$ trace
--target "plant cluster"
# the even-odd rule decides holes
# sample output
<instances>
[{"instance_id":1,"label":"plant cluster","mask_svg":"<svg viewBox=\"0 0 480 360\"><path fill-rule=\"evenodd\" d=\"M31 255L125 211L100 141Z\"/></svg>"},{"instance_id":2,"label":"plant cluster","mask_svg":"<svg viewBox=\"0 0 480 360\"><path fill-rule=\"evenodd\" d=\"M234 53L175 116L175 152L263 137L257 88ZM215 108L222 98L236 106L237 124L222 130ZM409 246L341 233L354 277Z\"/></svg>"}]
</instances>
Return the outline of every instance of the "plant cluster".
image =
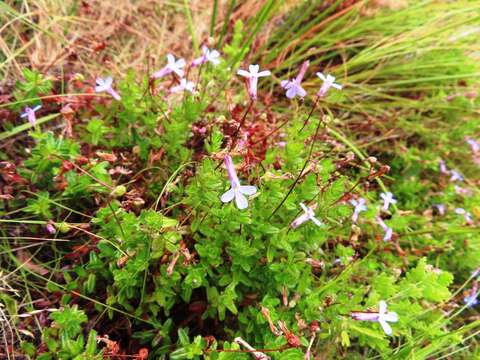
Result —
<instances>
[{"instance_id":1,"label":"plant cluster","mask_svg":"<svg viewBox=\"0 0 480 360\"><path fill-rule=\"evenodd\" d=\"M3 268L18 272L15 282L5 280L11 287L28 281L26 302L19 307L18 295L0 282L1 315L19 313L18 317L4 316L9 328L18 327L18 334L7 330L5 350L42 360L55 359L147 358L196 359L251 359L378 358L390 359L437 358L470 342L479 331L480 320L468 318L478 303L480 197L473 178L480 156L480 145L469 127L458 130L473 165L458 171L455 157L429 157L422 166L412 164L408 178L401 179L406 162L415 160L412 150L398 160L366 155L340 127L348 112L338 111L350 87L355 95L355 85L318 71L316 75L322 83L314 98L309 97L309 68L320 70L314 54L298 63L299 69L295 78L256 65L240 66L248 51L243 44L243 24L237 21L231 41L218 52L208 40L191 63L168 53L166 66L140 79L132 72L114 84L112 77L96 78L96 87L76 75L67 85L84 95L76 97L56 95L53 84L34 71L26 70L24 80L16 84L14 111L27 104L20 116L29 120L20 129L30 129L24 148L16 150L23 161L10 161L8 153L2 153L2 236L9 251L2 252ZM248 100L237 90L245 79ZM43 125L48 121L61 125L59 132ZM419 182L420 173L437 182ZM38 240L31 247L20 240ZM10 238L20 242L11 249ZM39 103L39 99L51 96L52 100Z\"/></svg>"}]
</instances>

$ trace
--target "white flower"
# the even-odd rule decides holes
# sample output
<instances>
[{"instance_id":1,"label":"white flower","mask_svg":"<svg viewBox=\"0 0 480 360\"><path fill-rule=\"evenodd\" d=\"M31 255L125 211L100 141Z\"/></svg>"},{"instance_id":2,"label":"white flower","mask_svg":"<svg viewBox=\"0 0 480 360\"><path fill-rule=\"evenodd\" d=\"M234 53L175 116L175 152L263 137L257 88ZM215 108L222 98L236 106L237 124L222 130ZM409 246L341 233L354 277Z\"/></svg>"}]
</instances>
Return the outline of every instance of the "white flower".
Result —
<instances>
[{"instance_id":1,"label":"white flower","mask_svg":"<svg viewBox=\"0 0 480 360\"><path fill-rule=\"evenodd\" d=\"M341 84L335 83L336 78L328 73L326 76L320 72L315 73L323 82L323 83L320 89L317 94L317 96L321 97L325 96L328 91L331 87L341 90L342 88Z\"/></svg>"},{"instance_id":2,"label":"white flower","mask_svg":"<svg viewBox=\"0 0 480 360\"><path fill-rule=\"evenodd\" d=\"M383 208L381 208L385 211L388 211L390 204L396 204L397 202L398 201L394 198L392 193L391 192L387 192L385 193L381 193L380 196L384 201Z\"/></svg>"},{"instance_id":3,"label":"white flower","mask_svg":"<svg viewBox=\"0 0 480 360\"><path fill-rule=\"evenodd\" d=\"M197 59L193 60L192 65L195 66L208 62L212 63L214 66L218 65L220 63L219 56L220 58L220 54L217 50L213 49L211 51L208 47L204 46L203 45L202 50L203 55Z\"/></svg>"},{"instance_id":4,"label":"white flower","mask_svg":"<svg viewBox=\"0 0 480 360\"><path fill-rule=\"evenodd\" d=\"M98 78L96 79L96 83L95 92L106 92L112 96L112 97L118 101L122 99L121 98L119 94L112 88L113 81L112 77L108 77L104 79L102 78Z\"/></svg>"},{"instance_id":5,"label":"white flower","mask_svg":"<svg viewBox=\"0 0 480 360\"><path fill-rule=\"evenodd\" d=\"M191 92L189 93L194 93L195 84L193 82L189 81L186 80L188 79L183 78L180 80L180 84L171 88L170 91L172 93L178 93L186 90L187 91Z\"/></svg>"},{"instance_id":6,"label":"white flower","mask_svg":"<svg viewBox=\"0 0 480 360\"><path fill-rule=\"evenodd\" d=\"M300 207L303 209L304 213L298 217L292 222L290 226L293 228L296 228L310 219L315 225L319 226L323 225L322 222L315 217L314 209L306 206L304 203L300 203Z\"/></svg>"},{"instance_id":7,"label":"white flower","mask_svg":"<svg viewBox=\"0 0 480 360\"><path fill-rule=\"evenodd\" d=\"M480 153L480 144L479 142L475 140L470 138L466 138L466 142L470 145L473 153Z\"/></svg>"},{"instance_id":8,"label":"white flower","mask_svg":"<svg viewBox=\"0 0 480 360\"><path fill-rule=\"evenodd\" d=\"M388 322L398 322L398 315L394 312L387 312L387 303L383 300L379 302L379 313L371 312L352 312L351 314L352 318L356 320L369 321L375 321L379 323L384 331L388 336L392 336L392 329Z\"/></svg>"},{"instance_id":9,"label":"white flower","mask_svg":"<svg viewBox=\"0 0 480 360\"><path fill-rule=\"evenodd\" d=\"M466 223L470 225L473 224L473 220L470 213L464 209L462 208L456 208L455 211L455 213L459 215L463 215L466 222Z\"/></svg>"},{"instance_id":10,"label":"white flower","mask_svg":"<svg viewBox=\"0 0 480 360\"><path fill-rule=\"evenodd\" d=\"M462 182L464 179L462 175L457 171L455 170L451 170L450 173L451 177L450 178L450 182L458 181Z\"/></svg>"},{"instance_id":11,"label":"white flower","mask_svg":"<svg viewBox=\"0 0 480 360\"><path fill-rule=\"evenodd\" d=\"M393 230L385 224L383 220L379 217L377 217L377 223L381 226L385 233L383 240L386 242L386 241L390 241L393 235Z\"/></svg>"},{"instance_id":12,"label":"white flower","mask_svg":"<svg viewBox=\"0 0 480 360\"><path fill-rule=\"evenodd\" d=\"M359 217L360 212L365 211L367 210L367 206L365 205L366 201L364 198L360 198L358 201L354 199L350 200L350 202L354 207L354 212L352 216L352 221L355 222L358 220L358 215Z\"/></svg>"},{"instance_id":13,"label":"white flower","mask_svg":"<svg viewBox=\"0 0 480 360\"><path fill-rule=\"evenodd\" d=\"M24 111L20 116L22 118L23 118L27 117L29 122L32 126L35 126L36 124L36 111L38 111L42 106L40 105L36 105L38 106L32 107L34 108L26 107Z\"/></svg>"},{"instance_id":14,"label":"white flower","mask_svg":"<svg viewBox=\"0 0 480 360\"><path fill-rule=\"evenodd\" d=\"M175 57L171 54L167 54L167 65L165 65L162 69L155 73L153 75L154 78L159 78L169 74L173 72L179 76L179 77L183 77L184 75L183 67L185 67L186 63L184 59L182 58L178 60L175 60Z\"/></svg>"},{"instance_id":15,"label":"white flower","mask_svg":"<svg viewBox=\"0 0 480 360\"><path fill-rule=\"evenodd\" d=\"M301 98L304 98L306 96L306 92L301 85L304 75L309 65L309 61L305 61L302 66L297 77L293 80L285 80L281 81L281 86L288 91L286 93L287 98L292 99L297 95Z\"/></svg>"},{"instance_id":16,"label":"white flower","mask_svg":"<svg viewBox=\"0 0 480 360\"><path fill-rule=\"evenodd\" d=\"M224 203L231 202L234 198L237 208L242 210L248 207L248 201L245 195L249 196L254 195L257 191L256 186L242 186L237 176L233 163L232 159L229 154L224 157L224 160L229 178L231 184L231 188L222 195L220 199Z\"/></svg>"},{"instance_id":17,"label":"white flower","mask_svg":"<svg viewBox=\"0 0 480 360\"><path fill-rule=\"evenodd\" d=\"M249 65L249 71L244 70L240 69L237 72L238 75L246 77L248 80L248 91L250 96L252 100L256 100L257 96L257 92L258 78L263 77L270 76L271 74L269 70L259 72L259 65L255 64L253 65Z\"/></svg>"},{"instance_id":18,"label":"white flower","mask_svg":"<svg viewBox=\"0 0 480 360\"><path fill-rule=\"evenodd\" d=\"M449 174L449 171L444 160L440 160L439 163L439 167L440 173L445 174Z\"/></svg>"}]
</instances>

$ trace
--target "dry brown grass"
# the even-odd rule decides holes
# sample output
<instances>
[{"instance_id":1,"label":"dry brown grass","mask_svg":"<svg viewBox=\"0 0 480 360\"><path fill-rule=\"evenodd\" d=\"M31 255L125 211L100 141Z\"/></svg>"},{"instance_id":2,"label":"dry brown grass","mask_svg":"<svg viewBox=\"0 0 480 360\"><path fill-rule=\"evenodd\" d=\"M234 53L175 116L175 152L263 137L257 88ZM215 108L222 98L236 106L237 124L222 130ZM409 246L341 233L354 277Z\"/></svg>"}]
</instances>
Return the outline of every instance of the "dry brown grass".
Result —
<instances>
[{"instance_id":1,"label":"dry brown grass","mask_svg":"<svg viewBox=\"0 0 480 360\"><path fill-rule=\"evenodd\" d=\"M192 17L194 35L199 45L208 39L214 0L27 0L6 0L2 5L0 1L0 75L0 85L16 79L20 76L22 67L28 67L59 78L64 74L80 73L90 77L106 73L121 77L129 69L133 69L140 73L162 65L167 51L188 58L193 56L193 41L186 13L187 7ZM259 12L265 2L264 0L239 0L229 19L229 30L237 19L241 19L246 22ZM269 24L260 35L257 44L267 37L275 25L275 20L302 1L298 0L286 0L281 6ZM224 18L228 11L231 0L218 0L218 10L215 33L219 34L223 27Z\"/></svg>"},{"instance_id":2,"label":"dry brown grass","mask_svg":"<svg viewBox=\"0 0 480 360\"><path fill-rule=\"evenodd\" d=\"M163 63L166 50L188 57L192 52L192 41L185 12L185 3L181 0L160 1L156 0L137 1L133 0L93 0L89 1L59 0L49 0L21 1L7 0L0 8L0 67L4 80L18 78L22 67L32 67L42 72L57 75L60 71L79 72L88 75L107 73L122 75L130 68L145 70L149 57L152 63ZM187 0L192 15L195 35L200 42L208 36L212 4L212 0ZM219 1L219 18L227 5L227 1Z\"/></svg>"}]
</instances>

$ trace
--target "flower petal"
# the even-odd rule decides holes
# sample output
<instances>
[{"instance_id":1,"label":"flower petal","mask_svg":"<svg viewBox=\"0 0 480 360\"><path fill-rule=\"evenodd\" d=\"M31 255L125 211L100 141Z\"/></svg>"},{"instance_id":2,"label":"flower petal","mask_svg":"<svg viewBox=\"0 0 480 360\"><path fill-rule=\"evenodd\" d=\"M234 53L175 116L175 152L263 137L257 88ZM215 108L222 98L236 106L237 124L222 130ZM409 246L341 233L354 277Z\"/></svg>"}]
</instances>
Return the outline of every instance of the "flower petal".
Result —
<instances>
[{"instance_id":1,"label":"flower petal","mask_svg":"<svg viewBox=\"0 0 480 360\"><path fill-rule=\"evenodd\" d=\"M241 210L246 209L248 206L248 201L246 197L241 193L240 192L236 192L235 194L235 198L236 206Z\"/></svg>"},{"instance_id":2,"label":"flower petal","mask_svg":"<svg viewBox=\"0 0 480 360\"><path fill-rule=\"evenodd\" d=\"M322 226L323 225L321 221L314 217L309 218L313 221L311 222L315 222L313 223L318 226Z\"/></svg>"},{"instance_id":3,"label":"flower petal","mask_svg":"<svg viewBox=\"0 0 480 360\"><path fill-rule=\"evenodd\" d=\"M383 320L390 322L398 322L398 317L397 313L393 312L389 312L383 316Z\"/></svg>"},{"instance_id":4,"label":"flower petal","mask_svg":"<svg viewBox=\"0 0 480 360\"><path fill-rule=\"evenodd\" d=\"M379 314L381 315L386 313L387 309L387 305L385 301L381 300L379 303Z\"/></svg>"},{"instance_id":5,"label":"flower petal","mask_svg":"<svg viewBox=\"0 0 480 360\"><path fill-rule=\"evenodd\" d=\"M245 70L240 69L237 71L237 75L243 76L249 78L251 76L249 72Z\"/></svg>"},{"instance_id":6,"label":"flower petal","mask_svg":"<svg viewBox=\"0 0 480 360\"><path fill-rule=\"evenodd\" d=\"M267 70L263 71L262 71L256 74L258 75L255 76L259 77L263 77L270 76L271 74L271 72Z\"/></svg>"},{"instance_id":7,"label":"flower petal","mask_svg":"<svg viewBox=\"0 0 480 360\"><path fill-rule=\"evenodd\" d=\"M113 78L109 76L110 77L105 78L104 81L105 86L106 86L110 87L113 83Z\"/></svg>"},{"instance_id":8,"label":"flower petal","mask_svg":"<svg viewBox=\"0 0 480 360\"><path fill-rule=\"evenodd\" d=\"M176 67L175 67L171 69L174 71L172 72L175 72L179 77L183 77L184 75L184 71Z\"/></svg>"},{"instance_id":9,"label":"flower petal","mask_svg":"<svg viewBox=\"0 0 480 360\"><path fill-rule=\"evenodd\" d=\"M306 91L300 86L298 86L297 93L300 96L298 97L304 98L306 95Z\"/></svg>"},{"instance_id":10,"label":"flower petal","mask_svg":"<svg viewBox=\"0 0 480 360\"><path fill-rule=\"evenodd\" d=\"M308 213L308 207L302 202L299 204L302 209L305 213Z\"/></svg>"},{"instance_id":11,"label":"flower petal","mask_svg":"<svg viewBox=\"0 0 480 360\"><path fill-rule=\"evenodd\" d=\"M386 335L391 336L392 334L392 329L390 325L385 321L383 320L379 320L379 323L383 329Z\"/></svg>"},{"instance_id":12,"label":"flower petal","mask_svg":"<svg viewBox=\"0 0 480 360\"><path fill-rule=\"evenodd\" d=\"M167 60L169 65L174 65L175 63L175 57L171 54L167 54L166 57L167 55Z\"/></svg>"},{"instance_id":13,"label":"flower petal","mask_svg":"<svg viewBox=\"0 0 480 360\"><path fill-rule=\"evenodd\" d=\"M392 229L387 227L385 230L385 234L383 240L386 241L390 241L393 235L393 231Z\"/></svg>"},{"instance_id":14,"label":"flower petal","mask_svg":"<svg viewBox=\"0 0 480 360\"><path fill-rule=\"evenodd\" d=\"M245 195L254 195L257 191L257 190L255 186L250 186L246 185L244 186L239 186L238 191L239 189L239 192Z\"/></svg>"},{"instance_id":15,"label":"flower petal","mask_svg":"<svg viewBox=\"0 0 480 360\"><path fill-rule=\"evenodd\" d=\"M235 193L234 189L231 188L222 195L220 199L223 203L226 203L232 201L235 195Z\"/></svg>"},{"instance_id":16,"label":"flower petal","mask_svg":"<svg viewBox=\"0 0 480 360\"><path fill-rule=\"evenodd\" d=\"M326 81L326 79L324 75L320 72L317 72L316 74L322 81Z\"/></svg>"},{"instance_id":17,"label":"flower petal","mask_svg":"<svg viewBox=\"0 0 480 360\"><path fill-rule=\"evenodd\" d=\"M361 312L352 312L351 315L352 318L356 320L365 321L378 321L378 315L377 313Z\"/></svg>"},{"instance_id":18,"label":"flower petal","mask_svg":"<svg viewBox=\"0 0 480 360\"><path fill-rule=\"evenodd\" d=\"M286 93L287 98L292 99L296 96L297 92L297 88L292 86L293 87L288 88L287 92Z\"/></svg>"},{"instance_id":19,"label":"flower petal","mask_svg":"<svg viewBox=\"0 0 480 360\"><path fill-rule=\"evenodd\" d=\"M180 59L175 62L175 66L178 68L183 68L186 64L186 63L185 59L182 58Z\"/></svg>"},{"instance_id":20,"label":"flower petal","mask_svg":"<svg viewBox=\"0 0 480 360\"><path fill-rule=\"evenodd\" d=\"M100 85L95 87L95 92L103 92L107 90L108 88L108 87L104 85Z\"/></svg>"},{"instance_id":21,"label":"flower petal","mask_svg":"<svg viewBox=\"0 0 480 360\"><path fill-rule=\"evenodd\" d=\"M259 65L257 64L251 64L253 65L249 65L249 70L252 75L256 75L257 74L259 69Z\"/></svg>"}]
</instances>

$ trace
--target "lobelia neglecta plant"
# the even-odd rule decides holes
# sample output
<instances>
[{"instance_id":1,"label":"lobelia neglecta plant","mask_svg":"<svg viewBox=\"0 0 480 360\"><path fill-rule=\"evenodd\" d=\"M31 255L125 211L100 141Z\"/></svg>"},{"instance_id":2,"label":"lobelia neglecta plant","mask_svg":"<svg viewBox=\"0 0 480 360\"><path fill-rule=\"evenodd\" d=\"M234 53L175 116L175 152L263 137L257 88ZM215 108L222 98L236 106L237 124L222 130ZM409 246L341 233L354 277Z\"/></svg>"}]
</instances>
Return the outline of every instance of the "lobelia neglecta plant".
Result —
<instances>
[{"instance_id":1,"label":"lobelia neglecta plant","mask_svg":"<svg viewBox=\"0 0 480 360\"><path fill-rule=\"evenodd\" d=\"M463 301L449 290L453 275L427 263L427 257L416 258L414 267L403 264L413 259L402 248L402 236L411 235L408 221L395 206L404 204L385 188L381 179L389 169L374 158L356 160L344 150L351 145L335 128L335 119L322 109L318 118L314 111L331 90L344 90L333 75L316 72L322 83L307 114L289 108L285 111L286 121L278 124L262 112L260 78L266 82L271 73L254 63L236 73L247 80L248 106L243 106L238 95L228 101L228 112L211 108L221 90L217 84L233 81L228 64L236 55L234 48L229 55L202 46L202 56L189 63L168 53L167 64L139 85L130 74L119 82L119 92L113 89L113 78L97 79L95 91L108 93L116 103L99 97L98 108L88 107L89 122L75 128L93 149L92 159L84 158L77 140L57 137L36 127L31 134L36 144L19 175L34 182L39 194L16 200L24 213L40 218L32 226L40 225L53 236L77 232L81 238L71 254L63 247L53 265L45 271L62 275L49 278L30 267L28 275L46 281L49 291L62 293L62 309L53 313L51 327L42 337L46 347L37 351L24 344L25 352L46 360L60 348L65 359L120 355L123 338L97 336L104 347L98 350L91 334L85 344L80 326L91 316L106 317L105 323L128 319L138 358L158 358L167 354L173 359L271 359L313 359L323 353L329 358L400 358L417 344L435 344L426 357L435 353L445 337L459 342L463 332L450 335L447 328L455 320L442 314ZM301 85L310 64L305 60L294 79L279 82L289 100L299 97L309 103L308 92ZM475 221L464 208L449 209L444 206L440 216L463 215L464 224L457 219L459 230L474 225ZM463 176L442 162L440 172L451 183L463 182ZM477 306L478 287L476 281L463 298L464 308ZM36 107L24 110L29 122L34 126ZM77 309L78 304L92 304L86 312ZM380 185L380 196L376 194L375 181ZM169 76L174 81L159 84ZM220 167L223 159L227 176ZM91 206L98 206L98 210L90 213ZM477 145L469 139L472 150Z\"/></svg>"}]
</instances>

